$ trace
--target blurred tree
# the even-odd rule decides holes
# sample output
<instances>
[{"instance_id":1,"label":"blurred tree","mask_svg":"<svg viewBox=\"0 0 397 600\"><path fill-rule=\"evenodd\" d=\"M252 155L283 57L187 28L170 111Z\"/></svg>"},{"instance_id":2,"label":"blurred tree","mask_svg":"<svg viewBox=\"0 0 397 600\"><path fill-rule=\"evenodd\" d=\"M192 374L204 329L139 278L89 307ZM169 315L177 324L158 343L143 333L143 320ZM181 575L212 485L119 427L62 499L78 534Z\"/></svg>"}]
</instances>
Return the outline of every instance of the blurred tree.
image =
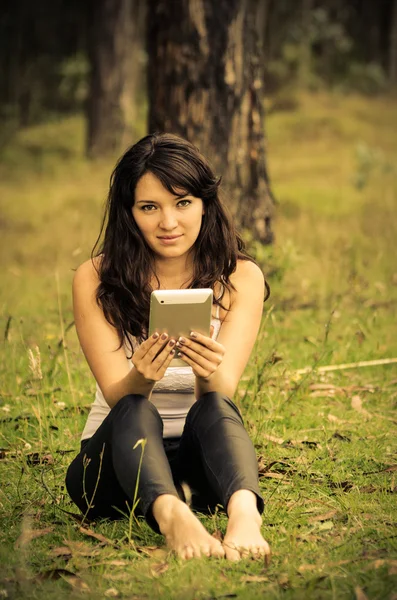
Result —
<instances>
[{"instance_id":1,"label":"blurred tree","mask_svg":"<svg viewBox=\"0 0 397 600\"><path fill-rule=\"evenodd\" d=\"M392 16L391 21L389 53L389 79L392 84L395 85L397 84L397 0L394 0L393 3Z\"/></svg>"},{"instance_id":2,"label":"blurred tree","mask_svg":"<svg viewBox=\"0 0 397 600\"><path fill-rule=\"evenodd\" d=\"M117 152L130 142L136 111L136 89L140 66L139 53L142 42L144 3L140 0L91 0L90 4L89 23L88 52L91 69L89 92L87 107L87 154L94 158Z\"/></svg>"},{"instance_id":3,"label":"blurred tree","mask_svg":"<svg viewBox=\"0 0 397 600\"><path fill-rule=\"evenodd\" d=\"M63 98L60 87L64 77L62 69L68 59L75 56L84 45L85 27L85 19L84 6L77 0L42 0L36 4L26 0L15 0L6 3L0 14L0 70L2 74L2 84L0 88L0 115L9 127L12 120L12 127L25 126L46 118L51 113L77 109L75 99Z\"/></svg>"},{"instance_id":4,"label":"blurred tree","mask_svg":"<svg viewBox=\"0 0 397 600\"><path fill-rule=\"evenodd\" d=\"M293 84L308 87L331 86L335 85L364 92L381 91L385 90L385 74L392 69L393 45L393 24L392 11L395 0L348 0L301 0L294 2L287 0L268 0L269 7L267 13L265 36L266 69L265 73L267 93L273 93L280 89L286 90Z\"/></svg>"},{"instance_id":5,"label":"blurred tree","mask_svg":"<svg viewBox=\"0 0 397 600\"><path fill-rule=\"evenodd\" d=\"M263 0L149 0L147 26L149 112L149 131L168 131L181 135L195 143L210 160L217 173L222 174L232 210L239 226L248 229L264 243L270 243L274 237L271 229L274 201L270 186L266 163L264 124L263 79L260 42L256 25L264 12Z\"/></svg>"},{"instance_id":6,"label":"blurred tree","mask_svg":"<svg viewBox=\"0 0 397 600\"><path fill-rule=\"evenodd\" d=\"M299 46L298 77L300 84L304 87L308 87L310 83L312 70L312 30L311 25L313 5L314 5L314 0L301 0L301 21L300 25L301 29L301 33Z\"/></svg>"}]
</instances>

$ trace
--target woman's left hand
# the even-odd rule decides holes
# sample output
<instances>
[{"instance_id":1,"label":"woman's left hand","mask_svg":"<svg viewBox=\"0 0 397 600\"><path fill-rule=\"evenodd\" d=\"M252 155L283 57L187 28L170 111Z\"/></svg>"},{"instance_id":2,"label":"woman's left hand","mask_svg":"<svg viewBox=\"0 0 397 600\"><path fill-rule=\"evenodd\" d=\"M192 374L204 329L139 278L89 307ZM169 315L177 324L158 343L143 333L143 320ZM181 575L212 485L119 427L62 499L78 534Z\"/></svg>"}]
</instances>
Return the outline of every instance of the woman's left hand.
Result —
<instances>
[{"instance_id":1,"label":"woman's left hand","mask_svg":"<svg viewBox=\"0 0 397 600\"><path fill-rule=\"evenodd\" d=\"M195 376L208 381L216 371L222 362L225 353L225 349L223 345L209 337L193 331L188 338L179 338L176 345L181 355L181 357L192 369Z\"/></svg>"}]
</instances>

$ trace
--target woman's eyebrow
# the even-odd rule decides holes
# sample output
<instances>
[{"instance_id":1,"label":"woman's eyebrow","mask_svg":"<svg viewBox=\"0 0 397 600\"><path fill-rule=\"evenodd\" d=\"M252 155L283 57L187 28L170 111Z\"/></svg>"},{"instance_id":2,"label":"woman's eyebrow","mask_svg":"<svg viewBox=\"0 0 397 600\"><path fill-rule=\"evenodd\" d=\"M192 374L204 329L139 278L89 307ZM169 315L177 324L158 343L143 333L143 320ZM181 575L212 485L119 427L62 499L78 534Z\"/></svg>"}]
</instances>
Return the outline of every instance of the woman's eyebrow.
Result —
<instances>
[{"instance_id":1,"label":"woman's eyebrow","mask_svg":"<svg viewBox=\"0 0 397 600\"><path fill-rule=\"evenodd\" d=\"M140 200L135 202L137 203L135 204L144 203L151 203L156 204L159 202L155 200ZM191 195L188 193L182 196L178 196L174 198L175 201L179 201L184 198Z\"/></svg>"}]
</instances>

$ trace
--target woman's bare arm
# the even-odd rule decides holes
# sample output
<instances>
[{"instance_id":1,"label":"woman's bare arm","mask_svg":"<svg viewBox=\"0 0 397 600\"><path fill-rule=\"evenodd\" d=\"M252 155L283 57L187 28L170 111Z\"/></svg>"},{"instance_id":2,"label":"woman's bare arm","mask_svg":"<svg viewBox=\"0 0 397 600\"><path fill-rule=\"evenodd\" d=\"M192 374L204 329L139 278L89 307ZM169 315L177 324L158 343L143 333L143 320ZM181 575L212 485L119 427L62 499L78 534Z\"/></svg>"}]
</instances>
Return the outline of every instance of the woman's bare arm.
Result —
<instances>
[{"instance_id":1,"label":"woman's bare arm","mask_svg":"<svg viewBox=\"0 0 397 600\"><path fill-rule=\"evenodd\" d=\"M243 372L251 354L260 326L263 310L263 304L265 292L264 276L259 267L253 262L240 260L231 280L236 289L231 295L230 304L230 310L222 324L220 332L216 341L223 345L225 351L222 362L213 375L207 380L196 376L196 397L210 391L218 391L232 398L236 390Z\"/></svg>"},{"instance_id":2,"label":"woman's bare arm","mask_svg":"<svg viewBox=\"0 0 397 600\"><path fill-rule=\"evenodd\" d=\"M134 393L150 397L154 383L149 383L139 374L135 368L131 369L123 348L117 349L119 345L119 339L115 328L108 323L101 308L96 301L96 291L99 284L99 278L92 261L88 260L77 269L73 282L73 300L74 316L77 334L84 354L91 370L107 402L111 408L125 395Z\"/></svg>"}]
</instances>

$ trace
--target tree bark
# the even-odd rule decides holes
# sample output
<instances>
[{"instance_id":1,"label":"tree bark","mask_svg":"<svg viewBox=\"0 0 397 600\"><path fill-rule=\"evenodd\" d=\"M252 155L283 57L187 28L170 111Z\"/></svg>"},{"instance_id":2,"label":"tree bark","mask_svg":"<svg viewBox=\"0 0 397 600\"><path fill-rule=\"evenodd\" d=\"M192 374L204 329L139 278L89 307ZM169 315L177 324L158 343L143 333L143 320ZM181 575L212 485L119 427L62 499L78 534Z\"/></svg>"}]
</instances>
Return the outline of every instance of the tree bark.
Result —
<instances>
[{"instance_id":1,"label":"tree bark","mask_svg":"<svg viewBox=\"0 0 397 600\"><path fill-rule=\"evenodd\" d=\"M397 0L394 0L391 11L392 11L391 18L390 32L389 55L389 79L393 86L397 84Z\"/></svg>"},{"instance_id":2,"label":"tree bark","mask_svg":"<svg viewBox=\"0 0 397 600\"><path fill-rule=\"evenodd\" d=\"M313 7L313 0L301 0L301 21L302 35L300 43L300 52L298 70L298 79L300 84L305 88L309 87L311 77L312 59L312 42L310 34L311 14Z\"/></svg>"},{"instance_id":3,"label":"tree bark","mask_svg":"<svg viewBox=\"0 0 397 600\"><path fill-rule=\"evenodd\" d=\"M91 74L89 96L87 104L87 153L92 159L117 152L131 142L134 120L136 114L135 107L136 82L139 68L139 33L141 26L142 3L137 0L100 0L92 3L89 44L89 57L91 65Z\"/></svg>"},{"instance_id":4,"label":"tree bark","mask_svg":"<svg viewBox=\"0 0 397 600\"><path fill-rule=\"evenodd\" d=\"M258 3L253 0L149 0L147 24L149 115L149 131L164 131L176 133L190 140L210 159L216 173L223 176L224 187L229 199L229 205L240 228L250 229L254 236L266 244L273 240L272 221L274 202L270 187L266 163L264 124L263 77L257 28Z\"/></svg>"}]
</instances>

